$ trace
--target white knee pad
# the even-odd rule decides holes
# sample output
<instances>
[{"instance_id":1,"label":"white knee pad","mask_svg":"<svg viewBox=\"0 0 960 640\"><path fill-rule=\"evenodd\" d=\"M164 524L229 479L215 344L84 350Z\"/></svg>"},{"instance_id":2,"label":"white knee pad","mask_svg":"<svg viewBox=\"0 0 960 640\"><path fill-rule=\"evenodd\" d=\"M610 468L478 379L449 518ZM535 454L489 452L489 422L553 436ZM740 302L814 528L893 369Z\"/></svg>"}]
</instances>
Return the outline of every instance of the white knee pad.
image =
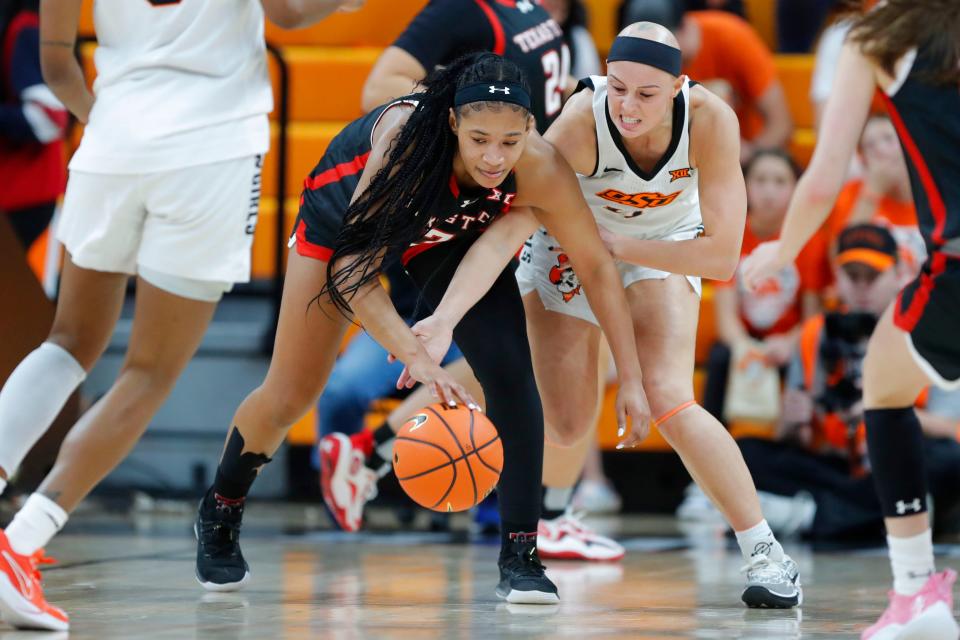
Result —
<instances>
[{"instance_id":1,"label":"white knee pad","mask_svg":"<svg viewBox=\"0 0 960 640\"><path fill-rule=\"evenodd\" d=\"M152 285L169 293L186 298L206 302L218 302L224 294L232 289L234 283L219 281L212 281L195 279L163 273L146 267L140 266L138 270L139 276Z\"/></svg>"}]
</instances>

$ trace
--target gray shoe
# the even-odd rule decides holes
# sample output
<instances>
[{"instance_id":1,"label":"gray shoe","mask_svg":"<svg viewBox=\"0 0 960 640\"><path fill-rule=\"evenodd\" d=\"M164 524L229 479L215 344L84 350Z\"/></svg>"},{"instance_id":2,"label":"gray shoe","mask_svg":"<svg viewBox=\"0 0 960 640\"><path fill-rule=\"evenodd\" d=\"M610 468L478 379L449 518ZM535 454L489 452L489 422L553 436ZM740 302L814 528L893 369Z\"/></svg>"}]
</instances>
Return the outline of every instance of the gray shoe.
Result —
<instances>
[{"instance_id":1,"label":"gray shoe","mask_svg":"<svg viewBox=\"0 0 960 640\"><path fill-rule=\"evenodd\" d=\"M790 608L801 605L803 597L798 566L788 555L784 554L782 561L776 562L761 553L752 557L747 565L741 569L746 575L746 585L741 598L750 608Z\"/></svg>"}]
</instances>

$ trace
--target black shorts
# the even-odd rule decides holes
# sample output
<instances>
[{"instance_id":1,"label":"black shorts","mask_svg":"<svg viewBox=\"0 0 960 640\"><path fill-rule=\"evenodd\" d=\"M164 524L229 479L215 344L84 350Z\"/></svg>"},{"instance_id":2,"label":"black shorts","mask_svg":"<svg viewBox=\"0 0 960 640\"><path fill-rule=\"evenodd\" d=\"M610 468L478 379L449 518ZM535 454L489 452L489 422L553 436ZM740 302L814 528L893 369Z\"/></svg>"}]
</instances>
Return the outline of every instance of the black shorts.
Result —
<instances>
[{"instance_id":1,"label":"black shorts","mask_svg":"<svg viewBox=\"0 0 960 640\"><path fill-rule=\"evenodd\" d=\"M935 252L925 264L919 276L902 290L897 299L894 314L894 324L909 334L913 355L918 364L938 386L948 389L960 389L960 260Z\"/></svg>"}]
</instances>

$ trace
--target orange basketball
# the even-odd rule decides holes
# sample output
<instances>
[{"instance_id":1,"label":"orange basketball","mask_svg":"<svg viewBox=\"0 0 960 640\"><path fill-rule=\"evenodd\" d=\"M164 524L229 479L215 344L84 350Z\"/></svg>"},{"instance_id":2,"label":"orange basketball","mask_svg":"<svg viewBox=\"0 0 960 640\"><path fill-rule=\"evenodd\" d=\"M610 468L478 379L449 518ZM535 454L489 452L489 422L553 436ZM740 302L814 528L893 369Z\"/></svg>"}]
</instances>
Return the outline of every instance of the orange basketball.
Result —
<instances>
[{"instance_id":1,"label":"orange basketball","mask_svg":"<svg viewBox=\"0 0 960 640\"><path fill-rule=\"evenodd\" d=\"M503 450L497 430L484 414L461 406L454 408L438 403L429 406L409 419L397 433L394 446L393 466L396 476L406 493L419 505L433 510L450 512L466 510L482 501L493 489L498 481L503 463Z\"/></svg>"}]
</instances>

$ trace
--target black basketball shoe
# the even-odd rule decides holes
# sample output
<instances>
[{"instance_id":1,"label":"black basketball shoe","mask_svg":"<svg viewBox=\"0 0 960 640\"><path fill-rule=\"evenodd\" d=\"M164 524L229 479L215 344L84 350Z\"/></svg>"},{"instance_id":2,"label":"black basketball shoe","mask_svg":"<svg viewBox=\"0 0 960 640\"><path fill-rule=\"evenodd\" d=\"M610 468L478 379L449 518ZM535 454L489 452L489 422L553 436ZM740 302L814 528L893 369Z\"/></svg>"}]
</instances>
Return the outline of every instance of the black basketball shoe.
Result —
<instances>
[{"instance_id":1,"label":"black basketball shoe","mask_svg":"<svg viewBox=\"0 0 960 640\"><path fill-rule=\"evenodd\" d=\"M194 529L198 542L196 565L196 576L201 585L207 590L224 592L238 590L248 581L250 575L248 565L243 557L239 544L239 538L244 504L243 500L230 500L214 495L211 489L200 503Z\"/></svg>"},{"instance_id":2,"label":"black basketball shoe","mask_svg":"<svg viewBox=\"0 0 960 640\"><path fill-rule=\"evenodd\" d=\"M538 557L536 544L537 534L512 533L506 547L502 549L498 563L500 571L500 581L496 590L498 596L513 604L554 604L559 603L558 589L545 574L545 568Z\"/></svg>"}]
</instances>

